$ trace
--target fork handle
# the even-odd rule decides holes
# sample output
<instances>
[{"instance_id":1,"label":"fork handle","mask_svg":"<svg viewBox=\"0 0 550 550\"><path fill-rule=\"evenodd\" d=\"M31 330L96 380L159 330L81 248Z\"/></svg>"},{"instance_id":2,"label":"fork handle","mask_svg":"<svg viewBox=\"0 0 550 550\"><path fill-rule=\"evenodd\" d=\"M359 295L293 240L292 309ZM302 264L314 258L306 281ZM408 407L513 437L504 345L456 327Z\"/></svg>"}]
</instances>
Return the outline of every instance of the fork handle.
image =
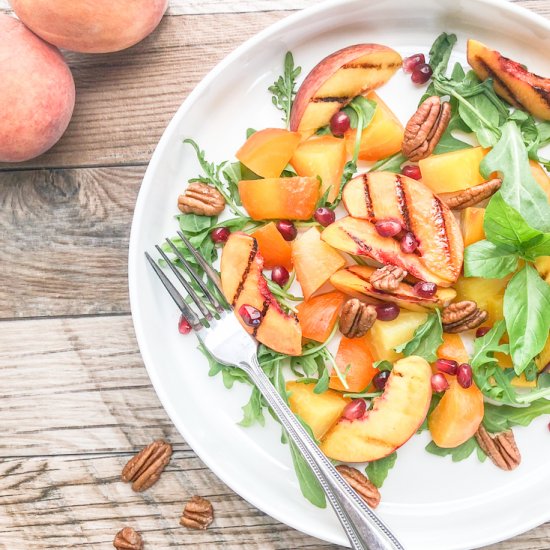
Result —
<instances>
[{"instance_id":1,"label":"fork handle","mask_svg":"<svg viewBox=\"0 0 550 550\"><path fill-rule=\"evenodd\" d=\"M255 355L249 363L241 362L239 366L247 372L278 418L291 439L296 445L314 473L344 528L353 549L358 550L404 550L402 546L386 525L382 522L341 476L326 456L322 452L288 407L261 368Z\"/></svg>"}]
</instances>

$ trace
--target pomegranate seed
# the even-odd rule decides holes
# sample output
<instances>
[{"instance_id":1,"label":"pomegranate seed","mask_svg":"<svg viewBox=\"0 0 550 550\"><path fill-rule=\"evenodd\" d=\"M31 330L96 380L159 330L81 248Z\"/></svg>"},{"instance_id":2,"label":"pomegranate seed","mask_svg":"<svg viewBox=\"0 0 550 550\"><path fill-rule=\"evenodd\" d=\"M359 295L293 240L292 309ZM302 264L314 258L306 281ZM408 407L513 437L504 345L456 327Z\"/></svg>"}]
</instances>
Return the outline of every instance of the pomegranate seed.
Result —
<instances>
[{"instance_id":1,"label":"pomegranate seed","mask_svg":"<svg viewBox=\"0 0 550 550\"><path fill-rule=\"evenodd\" d=\"M440 373L432 374L431 381L432 390L437 393L445 391L449 388L449 384L447 380L444 375Z\"/></svg>"},{"instance_id":2,"label":"pomegranate seed","mask_svg":"<svg viewBox=\"0 0 550 550\"><path fill-rule=\"evenodd\" d=\"M476 331L475 335L477 339L478 338L485 336L491 329L491 327L479 327Z\"/></svg>"},{"instance_id":3,"label":"pomegranate seed","mask_svg":"<svg viewBox=\"0 0 550 550\"><path fill-rule=\"evenodd\" d=\"M420 281L414 285L413 290L417 296L424 298L432 298L436 294L437 290L437 284L430 282Z\"/></svg>"},{"instance_id":4,"label":"pomegranate seed","mask_svg":"<svg viewBox=\"0 0 550 550\"><path fill-rule=\"evenodd\" d=\"M379 305L375 306L377 313L377 319L381 321L391 321L397 318L400 312L399 308L396 304L392 303L384 303Z\"/></svg>"},{"instance_id":5,"label":"pomegranate seed","mask_svg":"<svg viewBox=\"0 0 550 550\"><path fill-rule=\"evenodd\" d=\"M332 116L330 120L330 129L333 135L341 138L350 127L350 119L348 115L343 111L339 111Z\"/></svg>"},{"instance_id":6,"label":"pomegranate seed","mask_svg":"<svg viewBox=\"0 0 550 550\"><path fill-rule=\"evenodd\" d=\"M297 234L297 230L293 222L289 220L281 220L276 223L276 227L280 233L286 241L292 241L296 238Z\"/></svg>"},{"instance_id":7,"label":"pomegranate seed","mask_svg":"<svg viewBox=\"0 0 550 550\"><path fill-rule=\"evenodd\" d=\"M275 266L272 270L271 277L272 281L282 287L288 282L290 276L288 270L283 266Z\"/></svg>"},{"instance_id":8,"label":"pomegranate seed","mask_svg":"<svg viewBox=\"0 0 550 550\"><path fill-rule=\"evenodd\" d=\"M252 306L247 304L243 304L239 309L239 313L246 325L253 327L258 327L261 322L261 312L256 308Z\"/></svg>"},{"instance_id":9,"label":"pomegranate seed","mask_svg":"<svg viewBox=\"0 0 550 550\"><path fill-rule=\"evenodd\" d=\"M230 231L228 228L224 227L220 227L220 228L213 229L210 234L210 236L213 242L218 243L223 243L227 241L230 235Z\"/></svg>"},{"instance_id":10,"label":"pomegranate seed","mask_svg":"<svg viewBox=\"0 0 550 550\"><path fill-rule=\"evenodd\" d=\"M401 173L406 176L416 180L420 180L422 177L421 171L419 166L413 165L406 165L401 168Z\"/></svg>"},{"instance_id":11,"label":"pomegranate seed","mask_svg":"<svg viewBox=\"0 0 550 550\"><path fill-rule=\"evenodd\" d=\"M550 372L550 362L545 365L545 366L539 374L544 374Z\"/></svg>"},{"instance_id":12,"label":"pomegranate seed","mask_svg":"<svg viewBox=\"0 0 550 550\"><path fill-rule=\"evenodd\" d=\"M319 207L321 208L317 208L314 214L314 218L318 223L324 227L326 227L331 224L335 222L335 215L334 211L328 208L324 207Z\"/></svg>"},{"instance_id":13,"label":"pomegranate seed","mask_svg":"<svg viewBox=\"0 0 550 550\"><path fill-rule=\"evenodd\" d=\"M402 238L400 242L400 246L401 250L405 253L413 253L417 249L419 244L412 232L406 232Z\"/></svg>"},{"instance_id":14,"label":"pomegranate seed","mask_svg":"<svg viewBox=\"0 0 550 550\"><path fill-rule=\"evenodd\" d=\"M426 83L432 77L433 71L430 65L425 63L421 63L414 68L412 72L411 79L413 83L421 85Z\"/></svg>"},{"instance_id":15,"label":"pomegranate seed","mask_svg":"<svg viewBox=\"0 0 550 550\"><path fill-rule=\"evenodd\" d=\"M365 414L366 410L366 404L365 400L361 399L355 399L348 403L343 410L342 415L345 419L350 420L354 420L360 418Z\"/></svg>"},{"instance_id":16,"label":"pomegranate seed","mask_svg":"<svg viewBox=\"0 0 550 550\"><path fill-rule=\"evenodd\" d=\"M456 361L448 359L438 359L435 363L435 367L440 371L446 373L450 375L456 375L458 366L458 364Z\"/></svg>"},{"instance_id":17,"label":"pomegranate seed","mask_svg":"<svg viewBox=\"0 0 550 550\"><path fill-rule=\"evenodd\" d=\"M373 384L378 391L382 391L384 389L388 379L390 375L390 371L383 371L378 373L374 376L372 380Z\"/></svg>"},{"instance_id":18,"label":"pomegranate seed","mask_svg":"<svg viewBox=\"0 0 550 550\"><path fill-rule=\"evenodd\" d=\"M395 220L388 219L386 220L381 220L375 223L375 228L379 235L383 237L393 237L397 235L401 232L402 228L401 224Z\"/></svg>"},{"instance_id":19,"label":"pomegranate seed","mask_svg":"<svg viewBox=\"0 0 550 550\"><path fill-rule=\"evenodd\" d=\"M188 320L182 315L181 314L178 324L178 329L180 333L181 334L185 335L190 333L192 329L192 328Z\"/></svg>"},{"instance_id":20,"label":"pomegranate seed","mask_svg":"<svg viewBox=\"0 0 550 550\"><path fill-rule=\"evenodd\" d=\"M457 380L460 386L466 389L472 385L473 379L472 369L470 365L465 363L458 366L457 373Z\"/></svg>"},{"instance_id":21,"label":"pomegranate seed","mask_svg":"<svg viewBox=\"0 0 550 550\"><path fill-rule=\"evenodd\" d=\"M425 64L425 56L421 53L417 53L419 54L414 54L410 56L403 59L403 63L402 65L404 73L410 73L420 64Z\"/></svg>"}]
</instances>

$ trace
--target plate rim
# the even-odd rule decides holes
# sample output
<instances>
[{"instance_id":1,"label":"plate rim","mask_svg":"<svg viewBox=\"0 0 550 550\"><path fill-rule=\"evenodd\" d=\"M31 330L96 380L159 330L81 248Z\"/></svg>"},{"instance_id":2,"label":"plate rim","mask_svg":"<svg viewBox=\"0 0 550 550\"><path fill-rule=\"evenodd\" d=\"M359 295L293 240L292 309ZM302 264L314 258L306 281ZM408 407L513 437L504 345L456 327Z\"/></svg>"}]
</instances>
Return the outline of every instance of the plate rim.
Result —
<instances>
[{"instance_id":1,"label":"plate rim","mask_svg":"<svg viewBox=\"0 0 550 550\"><path fill-rule=\"evenodd\" d=\"M294 521L290 518L282 518L278 511L270 505L269 501L263 500L245 487L234 487L231 479L225 475L223 468L219 468L179 417L166 394L158 372L154 366L154 358L149 347L143 328L138 320L139 298L139 290L137 286L137 266L144 252L138 248L136 235L143 212L146 207L145 195L153 174L161 161L163 151L169 141L173 138L174 131L196 100L228 65L258 44L275 35L288 26L339 5L356 3L360 0L324 0L318 4L296 11L269 25L242 43L216 64L200 81L179 106L166 127L151 157L143 178L135 205L129 240L128 261L128 282L131 316L140 354L156 394L164 409L177 430L199 458L215 475L233 491L259 510L291 528L320 540L339 545L350 546L344 536L337 536L320 539L318 534ZM473 549L507 540L541 525L550 520L550 509L545 514L543 509L538 516L534 516L530 522L525 522L518 528L512 526L493 535L479 536ZM543 16L513 2L508 0L470 0L471 2L488 6L492 9L501 9L525 18L535 25L546 29L550 37L550 21ZM453 0L442 0L450 5Z\"/></svg>"}]
</instances>

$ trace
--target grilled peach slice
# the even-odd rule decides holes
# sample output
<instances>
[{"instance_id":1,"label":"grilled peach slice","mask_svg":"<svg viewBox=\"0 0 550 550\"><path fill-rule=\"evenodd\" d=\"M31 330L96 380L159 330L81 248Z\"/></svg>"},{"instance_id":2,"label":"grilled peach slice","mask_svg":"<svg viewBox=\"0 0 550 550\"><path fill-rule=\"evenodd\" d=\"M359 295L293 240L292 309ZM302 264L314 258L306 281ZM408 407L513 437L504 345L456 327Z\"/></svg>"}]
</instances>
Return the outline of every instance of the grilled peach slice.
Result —
<instances>
[{"instance_id":1,"label":"grilled peach slice","mask_svg":"<svg viewBox=\"0 0 550 550\"><path fill-rule=\"evenodd\" d=\"M315 177L292 177L288 178L271 178L240 181L238 185L240 197L243 205L253 220L276 219L285 219L306 220L312 217L317 203L320 197L320 189L319 180Z\"/></svg>"},{"instance_id":2,"label":"grilled peach slice","mask_svg":"<svg viewBox=\"0 0 550 550\"><path fill-rule=\"evenodd\" d=\"M427 308L431 309L445 307L455 298L456 293L453 289L447 288L439 288L434 296L430 298L423 298L418 296L414 291L412 285L404 281L401 282L397 290L390 292L386 292L378 290L370 283L370 277L375 270L375 268L368 266L349 266L335 273L330 279L331 284L336 288L349 295L357 297L362 299L366 296L380 300L394 302L402 308L412 311L426 311Z\"/></svg>"},{"instance_id":3,"label":"grilled peach slice","mask_svg":"<svg viewBox=\"0 0 550 550\"><path fill-rule=\"evenodd\" d=\"M270 222L252 233L252 236L257 240L260 253L264 260L264 268L271 269L276 266L284 266L288 271L292 271L291 248L290 243L284 239L278 230L274 222Z\"/></svg>"},{"instance_id":4,"label":"grilled peach slice","mask_svg":"<svg viewBox=\"0 0 550 550\"><path fill-rule=\"evenodd\" d=\"M489 78L493 79L494 88L497 94L513 106L527 111L544 120L550 120L550 79L542 77L530 72L521 64L503 56L497 51L491 49L478 41L469 39L467 50L467 60L481 81Z\"/></svg>"},{"instance_id":5,"label":"grilled peach slice","mask_svg":"<svg viewBox=\"0 0 550 550\"><path fill-rule=\"evenodd\" d=\"M345 378L347 389L342 383L335 371L331 372L329 387L338 391L359 392L365 390L379 370L373 366L374 362L374 354L368 339L364 337L358 338L352 338L342 337L338 349L335 359L338 368Z\"/></svg>"},{"instance_id":6,"label":"grilled peach slice","mask_svg":"<svg viewBox=\"0 0 550 550\"><path fill-rule=\"evenodd\" d=\"M257 240L247 234L236 232L230 236L223 250L221 261L221 280L224 293L227 299L235 307L236 314L246 330L266 346L278 352L290 355L300 355L302 350L301 344L302 338L301 329L296 316L284 313L278 303L267 287L267 283L262 274L264 260L259 252ZM262 319L259 327L253 328L246 325L237 313L240 307L245 304L250 305L262 312Z\"/></svg>"},{"instance_id":7,"label":"grilled peach slice","mask_svg":"<svg viewBox=\"0 0 550 550\"><path fill-rule=\"evenodd\" d=\"M297 306L298 313L297 313L302 329L302 337L319 342L325 342L330 335L337 321L340 310L345 300L345 295L340 292L334 291L312 297L304 301Z\"/></svg>"},{"instance_id":8,"label":"grilled peach slice","mask_svg":"<svg viewBox=\"0 0 550 550\"><path fill-rule=\"evenodd\" d=\"M402 63L402 58L397 52L385 46L377 44L359 44L344 48L333 53L317 64L307 76L299 89L292 107L290 122L290 129L301 133L305 139L319 128L328 124L331 117L355 97L381 86L398 70Z\"/></svg>"},{"instance_id":9,"label":"grilled peach slice","mask_svg":"<svg viewBox=\"0 0 550 550\"><path fill-rule=\"evenodd\" d=\"M311 428L316 439L322 438L325 434L339 419L346 405L350 402L350 398L345 398L338 392L332 390L328 390L320 394L314 393L315 384L311 383L307 384L293 381L286 382L286 388L289 393L289 403L291 410L307 424Z\"/></svg>"},{"instance_id":10,"label":"grilled peach slice","mask_svg":"<svg viewBox=\"0 0 550 550\"><path fill-rule=\"evenodd\" d=\"M377 107L374 115L370 123L362 132L359 151L359 159L370 161L376 161L391 155L401 150L404 133L404 127L396 116L378 95L374 92L370 92L366 97L376 103ZM356 129L349 129L345 136L348 154L352 156L354 151L356 135Z\"/></svg>"},{"instance_id":11,"label":"grilled peach slice","mask_svg":"<svg viewBox=\"0 0 550 550\"><path fill-rule=\"evenodd\" d=\"M303 142L299 145L290 161L299 176L319 176L321 179L321 196L330 188L327 198L328 202L333 202L339 192L341 180L346 160L346 149L345 140L332 136L326 135L319 137L313 137Z\"/></svg>"},{"instance_id":12,"label":"grilled peach slice","mask_svg":"<svg viewBox=\"0 0 550 550\"><path fill-rule=\"evenodd\" d=\"M252 134L236 153L237 159L254 173L264 178L275 178L279 177L285 168L299 143L301 138L300 134L283 129L277 128L268 128L256 132Z\"/></svg>"},{"instance_id":13,"label":"grilled peach slice","mask_svg":"<svg viewBox=\"0 0 550 550\"><path fill-rule=\"evenodd\" d=\"M321 240L321 236L316 227L312 227L292 242L292 259L298 281L300 284L306 301L323 285L327 282L332 274L345 265L345 260L339 253L326 243Z\"/></svg>"},{"instance_id":14,"label":"grilled peach slice","mask_svg":"<svg viewBox=\"0 0 550 550\"><path fill-rule=\"evenodd\" d=\"M422 357L410 356L396 362L386 384L384 393L374 400L372 409L366 412L363 417L352 421L342 418L335 426L330 429L321 441L321 449L330 458L346 462L360 462L377 460L386 456L405 443L413 435L424 420L430 404L432 393L430 380L432 375L430 366Z\"/></svg>"}]
</instances>

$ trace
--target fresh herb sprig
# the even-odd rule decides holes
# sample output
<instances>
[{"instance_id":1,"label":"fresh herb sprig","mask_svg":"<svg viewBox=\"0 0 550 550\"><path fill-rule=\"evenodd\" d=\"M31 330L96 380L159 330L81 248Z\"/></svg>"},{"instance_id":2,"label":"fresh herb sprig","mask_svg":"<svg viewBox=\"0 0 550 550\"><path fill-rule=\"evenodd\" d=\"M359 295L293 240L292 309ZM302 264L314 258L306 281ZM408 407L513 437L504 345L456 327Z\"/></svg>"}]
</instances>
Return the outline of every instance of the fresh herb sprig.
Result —
<instances>
[{"instance_id":1,"label":"fresh herb sprig","mask_svg":"<svg viewBox=\"0 0 550 550\"><path fill-rule=\"evenodd\" d=\"M422 357L429 362L434 362L437 358L437 350L443 342L442 336L443 332L440 312L438 308L436 311L428 316L427 320L419 327L415 331L412 339L407 342L403 343L395 348L395 352L402 353L406 356L415 355Z\"/></svg>"},{"instance_id":2,"label":"fresh herb sprig","mask_svg":"<svg viewBox=\"0 0 550 550\"><path fill-rule=\"evenodd\" d=\"M290 121L290 116L292 107L296 93L296 80L301 73L301 67L296 67L294 63L294 59L292 54L289 50L285 55L283 75L279 76L277 80L267 90L272 93L272 104L283 113L282 119L286 126L289 127Z\"/></svg>"}]
</instances>

